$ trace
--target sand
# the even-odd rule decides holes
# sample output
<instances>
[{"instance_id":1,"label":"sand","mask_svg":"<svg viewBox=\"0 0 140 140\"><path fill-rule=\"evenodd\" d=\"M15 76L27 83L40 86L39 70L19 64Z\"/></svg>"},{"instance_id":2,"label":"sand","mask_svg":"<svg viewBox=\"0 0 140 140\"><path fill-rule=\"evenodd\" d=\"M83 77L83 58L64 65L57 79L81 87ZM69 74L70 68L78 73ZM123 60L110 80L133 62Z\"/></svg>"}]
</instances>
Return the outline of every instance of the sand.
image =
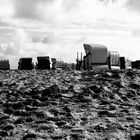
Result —
<instances>
[{"instance_id":1,"label":"sand","mask_svg":"<svg viewBox=\"0 0 140 140\"><path fill-rule=\"evenodd\" d=\"M48 70L41 71L37 70L27 71L10 70L12 71L0 71L0 139L5 140L77 140L140 140L140 71L136 70L125 70L121 71L119 70L111 71L105 70L86 72L88 71L72 71L54 70L46 71Z\"/></svg>"}]
</instances>

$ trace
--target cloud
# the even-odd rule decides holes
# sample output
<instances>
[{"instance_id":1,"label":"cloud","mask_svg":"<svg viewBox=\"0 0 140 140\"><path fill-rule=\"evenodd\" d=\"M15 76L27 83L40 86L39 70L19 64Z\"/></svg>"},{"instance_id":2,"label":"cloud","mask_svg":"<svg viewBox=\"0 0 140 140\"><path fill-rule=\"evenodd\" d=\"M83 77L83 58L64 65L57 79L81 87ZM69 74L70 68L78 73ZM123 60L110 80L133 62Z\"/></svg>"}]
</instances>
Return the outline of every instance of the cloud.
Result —
<instances>
[{"instance_id":1,"label":"cloud","mask_svg":"<svg viewBox=\"0 0 140 140\"><path fill-rule=\"evenodd\" d=\"M32 36L32 42L35 43L51 44L56 44L60 42L60 39L57 34L53 32L49 32L41 33L39 34L38 32L34 32L31 36Z\"/></svg>"},{"instance_id":2,"label":"cloud","mask_svg":"<svg viewBox=\"0 0 140 140\"><path fill-rule=\"evenodd\" d=\"M39 20L41 20L48 23L63 23L82 22L86 23L89 22L95 22L97 18L102 18L108 16L110 17L115 13L111 14L110 9L111 11L115 9L118 11L118 9L116 9L116 5L119 7L123 5L125 0L79 0L54 0L14 0L15 17L20 18Z\"/></svg>"},{"instance_id":3,"label":"cloud","mask_svg":"<svg viewBox=\"0 0 140 140\"><path fill-rule=\"evenodd\" d=\"M46 44L53 43L54 43L55 40L49 36L48 37L44 37L42 41L42 43Z\"/></svg>"},{"instance_id":4,"label":"cloud","mask_svg":"<svg viewBox=\"0 0 140 140\"><path fill-rule=\"evenodd\" d=\"M67 0L62 0L62 4L61 5L63 6L64 10L68 12L69 11L76 10L77 8L78 7L79 7L81 0L75 0L77 1L71 0L69 0L65 1Z\"/></svg>"},{"instance_id":5,"label":"cloud","mask_svg":"<svg viewBox=\"0 0 140 140\"><path fill-rule=\"evenodd\" d=\"M79 23L93 23L98 19L116 19L117 22L119 18L120 19L123 20L127 14L127 13L122 10L125 6L134 10L135 10L139 11L140 3L138 0L87 0L57 0L9 0L5 0L4 2L0 2L0 6L1 10L0 13L0 17L6 18L25 19L29 19L41 21L48 23L61 24L78 22Z\"/></svg>"},{"instance_id":6,"label":"cloud","mask_svg":"<svg viewBox=\"0 0 140 140\"><path fill-rule=\"evenodd\" d=\"M14 7L16 11L15 13L15 17L18 18L32 19L37 20L44 20L49 21L53 19L54 13L58 15L58 12L57 14L55 9L58 8L54 6L56 2L56 0L23 0L25 1L21 0L14 0ZM47 19L44 19L44 17L46 18L47 16Z\"/></svg>"},{"instance_id":7,"label":"cloud","mask_svg":"<svg viewBox=\"0 0 140 140\"><path fill-rule=\"evenodd\" d=\"M138 27L136 30L135 28L132 32L132 35L135 37L140 37L140 29Z\"/></svg>"},{"instance_id":8,"label":"cloud","mask_svg":"<svg viewBox=\"0 0 140 140\"><path fill-rule=\"evenodd\" d=\"M138 0L129 0L126 2L126 6L132 10L135 11L140 12L140 1Z\"/></svg>"},{"instance_id":9,"label":"cloud","mask_svg":"<svg viewBox=\"0 0 140 140\"><path fill-rule=\"evenodd\" d=\"M11 64L11 68L17 68L18 59L23 56L27 54L25 53L29 53L25 50L27 44L28 44L30 40L28 36L24 30L22 29L15 29L13 30L12 30L10 35L8 36L7 40L11 40L8 42L8 41L4 43L1 43L0 46L1 53L2 59L9 59Z\"/></svg>"},{"instance_id":10,"label":"cloud","mask_svg":"<svg viewBox=\"0 0 140 140\"><path fill-rule=\"evenodd\" d=\"M20 51L23 47L24 50L24 43L25 45L27 41L28 43L29 39L28 36L23 29L14 29L10 30L12 29L8 30L10 29L7 29L3 30L3 33L5 36L8 35L7 38L9 41L6 42L5 40L5 43L1 43L0 46L1 53L5 54L3 55L6 56L18 56L20 52Z\"/></svg>"},{"instance_id":11,"label":"cloud","mask_svg":"<svg viewBox=\"0 0 140 140\"><path fill-rule=\"evenodd\" d=\"M0 1L0 10L1 8L0 13L0 17L3 18L11 18L14 14L15 10L13 6L13 0L3 0L5 1Z\"/></svg>"},{"instance_id":12,"label":"cloud","mask_svg":"<svg viewBox=\"0 0 140 140\"><path fill-rule=\"evenodd\" d=\"M41 1L39 0L34 0L36 1L32 0L23 0L25 1L21 0L14 0L14 7L16 11L15 16L15 17L22 18L37 18L38 16L38 3L39 5Z\"/></svg>"},{"instance_id":13,"label":"cloud","mask_svg":"<svg viewBox=\"0 0 140 140\"><path fill-rule=\"evenodd\" d=\"M10 44L0 44L0 49L2 54L3 53L5 56L10 55L16 55L18 51L18 49L16 49L12 43L8 43Z\"/></svg>"}]
</instances>

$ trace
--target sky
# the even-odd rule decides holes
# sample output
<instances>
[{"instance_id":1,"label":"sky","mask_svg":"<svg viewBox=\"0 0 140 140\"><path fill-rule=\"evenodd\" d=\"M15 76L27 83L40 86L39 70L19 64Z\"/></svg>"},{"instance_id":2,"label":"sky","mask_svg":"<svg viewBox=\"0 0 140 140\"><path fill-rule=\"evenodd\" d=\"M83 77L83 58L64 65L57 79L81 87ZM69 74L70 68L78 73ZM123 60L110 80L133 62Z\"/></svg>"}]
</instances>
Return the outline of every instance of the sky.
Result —
<instances>
[{"instance_id":1,"label":"sky","mask_svg":"<svg viewBox=\"0 0 140 140\"><path fill-rule=\"evenodd\" d=\"M19 58L24 57L33 57L33 61L36 61L36 56L48 56L53 57L66 62L76 62L76 58L77 52L83 52L83 55L86 55L82 44L86 43L101 44L107 46L109 51L118 51L120 54L120 56L125 56L132 60L140 60L140 0L23 0L0 0L0 60L9 59L10 61L11 68L15 69L17 66Z\"/></svg>"}]
</instances>

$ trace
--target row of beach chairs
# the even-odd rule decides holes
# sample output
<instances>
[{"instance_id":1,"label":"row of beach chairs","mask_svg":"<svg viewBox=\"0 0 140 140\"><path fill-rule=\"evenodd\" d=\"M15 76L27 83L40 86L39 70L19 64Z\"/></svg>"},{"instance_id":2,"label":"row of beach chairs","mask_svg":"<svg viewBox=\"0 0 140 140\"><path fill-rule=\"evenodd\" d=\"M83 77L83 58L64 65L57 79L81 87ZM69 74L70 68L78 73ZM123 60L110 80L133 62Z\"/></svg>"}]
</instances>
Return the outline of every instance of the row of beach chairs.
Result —
<instances>
[{"instance_id":1,"label":"row of beach chairs","mask_svg":"<svg viewBox=\"0 0 140 140\"><path fill-rule=\"evenodd\" d=\"M49 69L47 70L54 69L59 69L57 68L62 69L75 69L75 64L71 63L65 63L62 61L58 60L55 58L51 58L51 63L50 60L49 56L40 56L42 57L37 57L37 62L35 65L32 61L32 58L21 58L18 63L18 69L21 70L27 70L38 69L42 70Z\"/></svg>"},{"instance_id":2,"label":"row of beach chairs","mask_svg":"<svg viewBox=\"0 0 140 140\"><path fill-rule=\"evenodd\" d=\"M79 56L77 53L77 60L76 69L79 70L83 69L86 70L103 69L128 69L132 68L132 62L128 59L124 57L120 57L119 53L115 51L108 51L108 48L106 46L98 44L84 44L85 54L86 54L83 58L81 53L81 57L79 60Z\"/></svg>"}]
</instances>

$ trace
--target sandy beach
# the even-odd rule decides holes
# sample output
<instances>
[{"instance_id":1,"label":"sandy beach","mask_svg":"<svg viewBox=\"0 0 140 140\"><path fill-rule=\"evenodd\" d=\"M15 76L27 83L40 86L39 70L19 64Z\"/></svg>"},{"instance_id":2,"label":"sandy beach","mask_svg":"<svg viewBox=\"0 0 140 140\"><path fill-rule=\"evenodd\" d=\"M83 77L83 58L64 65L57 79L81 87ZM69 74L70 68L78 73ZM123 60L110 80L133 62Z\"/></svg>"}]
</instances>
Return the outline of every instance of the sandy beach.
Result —
<instances>
[{"instance_id":1,"label":"sandy beach","mask_svg":"<svg viewBox=\"0 0 140 140\"><path fill-rule=\"evenodd\" d=\"M41 71L37 70L27 71L12 70L10 71L0 71L0 140L5 140L75 140L136 140L140 139L140 71L132 70L124 70L122 71L118 70L110 71L106 70L86 71L72 71L54 70L46 71L48 70Z\"/></svg>"}]
</instances>

